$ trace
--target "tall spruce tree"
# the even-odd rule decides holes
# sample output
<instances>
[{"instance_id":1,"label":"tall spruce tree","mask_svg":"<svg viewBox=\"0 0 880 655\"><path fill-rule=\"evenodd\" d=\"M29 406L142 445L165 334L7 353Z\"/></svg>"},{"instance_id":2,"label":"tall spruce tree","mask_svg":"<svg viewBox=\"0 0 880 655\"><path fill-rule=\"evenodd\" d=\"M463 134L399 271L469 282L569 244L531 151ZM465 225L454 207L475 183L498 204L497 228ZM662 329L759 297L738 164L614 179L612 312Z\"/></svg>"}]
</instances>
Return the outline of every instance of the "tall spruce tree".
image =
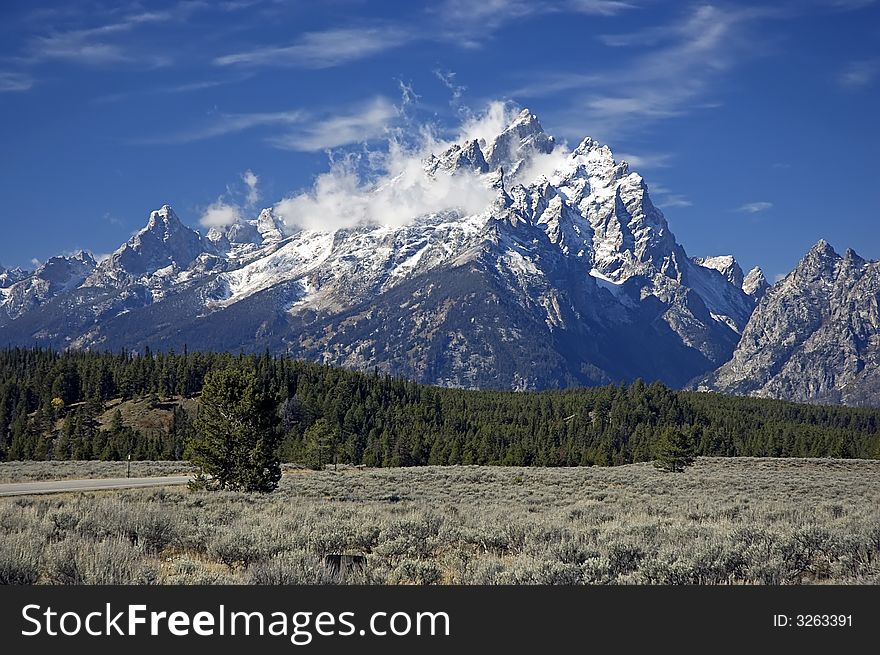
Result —
<instances>
[{"instance_id":1,"label":"tall spruce tree","mask_svg":"<svg viewBox=\"0 0 880 655\"><path fill-rule=\"evenodd\" d=\"M662 432L656 448L654 465L658 468L673 472L680 472L693 463L695 450L693 439L680 429L673 427L667 427Z\"/></svg>"},{"instance_id":2,"label":"tall spruce tree","mask_svg":"<svg viewBox=\"0 0 880 655\"><path fill-rule=\"evenodd\" d=\"M187 446L186 457L203 471L209 488L230 489L251 492L269 492L275 489L281 476L280 465L276 452L279 437L274 402L269 396L259 390L256 377L252 372L234 368L225 368L206 375L201 401L201 408L196 421L196 435Z\"/></svg>"}]
</instances>

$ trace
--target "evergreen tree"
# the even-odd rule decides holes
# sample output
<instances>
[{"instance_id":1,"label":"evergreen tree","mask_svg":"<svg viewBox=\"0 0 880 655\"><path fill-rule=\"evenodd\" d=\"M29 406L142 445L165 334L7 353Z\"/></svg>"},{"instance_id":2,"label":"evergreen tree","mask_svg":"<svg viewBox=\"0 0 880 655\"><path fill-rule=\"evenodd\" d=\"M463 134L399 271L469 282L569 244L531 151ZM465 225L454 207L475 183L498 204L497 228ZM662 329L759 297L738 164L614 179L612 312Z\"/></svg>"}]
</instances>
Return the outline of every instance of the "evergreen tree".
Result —
<instances>
[{"instance_id":1,"label":"evergreen tree","mask_svg":"<svg viewBox=\"0 0 880 655\"><path fill-rule=\"evenodd\" d=\"M680 429L673 427L668 427L663 430L656 448L654 465L658 468L668 471L675 472L683 471L685 467L693 464L695 448L692 438Z\"/></svg>"},{"instance_id":2,"label":"evergreen tree","mask_svg":"<svg viewBox=\"0 0 880 655\"><path fill-rule=\"evenodd\" d=\"M324 466L332 461L335 445L338 437L338 433L326 418L319 419L306 430L303 437L304 463L314 470L321 470Z\"/></svg>"},{"instance_id":3,"label":"evergreen tree","mask_svg":"<svg viewBox=\"0 0 880 655\"><path fill-rule=\"evenodd\" d=\"M228 368L210 373L205 379L200 410L196 424L196 435L187 446L186 456L208 476L209 487L255 492L269 492L275 489L281 476L280 463L275 453L278 440L276 425L275 405L268 396L258 390L258 381L252 372L234 368Z\"/></svg>"}]
</instances>

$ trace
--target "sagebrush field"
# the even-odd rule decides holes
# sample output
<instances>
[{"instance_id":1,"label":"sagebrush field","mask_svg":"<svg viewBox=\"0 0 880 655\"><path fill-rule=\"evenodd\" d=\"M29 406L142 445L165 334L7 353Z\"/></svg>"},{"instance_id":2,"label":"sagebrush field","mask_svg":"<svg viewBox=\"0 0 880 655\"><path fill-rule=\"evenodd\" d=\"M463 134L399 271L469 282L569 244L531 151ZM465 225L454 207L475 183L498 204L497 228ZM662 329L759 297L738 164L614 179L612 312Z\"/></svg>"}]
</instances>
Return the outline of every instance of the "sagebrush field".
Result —
<instances>
[{"instance_id":1,"label":"sagebrush field","mask_svg":"<svg viewBox=\"0 0 880 655\"><path fill-rule=\"evenodd\" d=\"M224 492L189 492L185 487L0 499L0 583L94 584L349 583L434 584L717 584L880 583L880 461L811 459L701 458L683 473L668 474L645 464L600 468L435 467L309 471L287 468L277 492L265 495ZM0 464L1 480L39 478L46 463ZM324 562L329 554L365 555L366 567L336 572ZM98 463L69 463L82 478ZM153 463L151 471L171 472L169 464Z\"/></svg>"}]
</instances>

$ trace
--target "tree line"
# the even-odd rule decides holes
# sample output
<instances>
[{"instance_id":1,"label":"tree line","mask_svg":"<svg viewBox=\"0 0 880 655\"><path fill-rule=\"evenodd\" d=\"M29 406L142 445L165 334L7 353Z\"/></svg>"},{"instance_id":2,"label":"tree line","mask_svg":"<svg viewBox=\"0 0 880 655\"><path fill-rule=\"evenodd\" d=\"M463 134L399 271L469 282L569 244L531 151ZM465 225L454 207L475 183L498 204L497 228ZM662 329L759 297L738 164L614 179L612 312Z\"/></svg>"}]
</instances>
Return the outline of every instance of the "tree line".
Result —
<instances>
[{"instance_id":1,"label":"tree line","mask_svg":"<svg viewBox=\"0 0 880 655\"><path fill-rule=\"evenodd\" d=\"M684 434L696 455L740 456L880 458L880 409L814 405L671 390L659 382L534 392L460 390L421 385L375 372L361 373L277 356L190 352L110 353L9 348L0 351L0 459L125 459L182 459L199 423L199 402L188 412L177 401L200 396L208 373L231 370L247 371L261 401L265 430L272 430L275 453L281 460L317 467L336 462L372 466L475 464L552 466L614 465L653 460L663 432L673 427ZM98 424L110 401L142 399L173 412L167 428L145 430L126 424L120 412Z\"/></svg>"}]
</instances>

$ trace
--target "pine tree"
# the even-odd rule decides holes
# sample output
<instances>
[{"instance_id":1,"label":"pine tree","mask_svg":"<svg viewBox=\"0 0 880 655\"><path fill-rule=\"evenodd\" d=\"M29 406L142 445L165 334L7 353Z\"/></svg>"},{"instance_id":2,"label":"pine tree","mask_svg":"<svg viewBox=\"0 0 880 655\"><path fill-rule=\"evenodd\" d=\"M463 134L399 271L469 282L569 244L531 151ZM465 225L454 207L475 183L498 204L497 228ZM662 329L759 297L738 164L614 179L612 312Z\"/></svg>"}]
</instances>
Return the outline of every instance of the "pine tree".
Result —
<instances>
[{"instance_id":1,"label":"pine tree","mask_svg":"<svg viewBox=\"0 0 880 655\"><path fill-rule=\"evenodd\" d=\"M305 464L315 470L320 470L333 459L334 445L338 437L338 431L333 428L327 419L321 417L304 432L303 443Z\"/></svg>"},{"instance_id":2,"label":"pine tree","mask_svg":"<svg viewBox=\"0 0 880 655\"><path fill-rule=\"evenodd\" d=\"M281 476L280 463L276 455L278 436L274 402L266 395L258 391L258 381L252 372L234 368L213 371L206 377L201 400L201 407L196 424L197 435L187 445L186 457L207 475L210 487L255 492L269 492L275 489Z\"/></svg>"},{"instance_id":3,"label":"pine tree","mask_svg":"<svg viewBox=\"0 0 880 655\"><path fill-rule=\"evenodd\" d=\"M673 427L668 427L663 430L656 448L654 465L658 468L668 471L675 472L683 471L685 467L693 464L695 447L692 438L680 429Z\"/></svg>"}]
</instances>

